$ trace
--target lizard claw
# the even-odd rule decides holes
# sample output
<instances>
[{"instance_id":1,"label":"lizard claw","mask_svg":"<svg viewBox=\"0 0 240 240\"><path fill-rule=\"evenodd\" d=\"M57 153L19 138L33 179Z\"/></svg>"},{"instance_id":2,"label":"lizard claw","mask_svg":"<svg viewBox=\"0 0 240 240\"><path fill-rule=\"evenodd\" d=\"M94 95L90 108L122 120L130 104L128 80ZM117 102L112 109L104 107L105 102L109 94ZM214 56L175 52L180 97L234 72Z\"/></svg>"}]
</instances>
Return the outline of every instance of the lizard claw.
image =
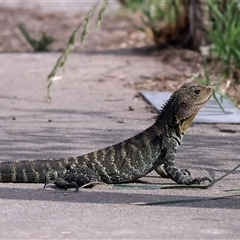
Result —
<instances>
[{"instance_id":1,"label":"lizard claw","mask_svg":"<svg viewBox=\"0 0 240 240\"><path fill-rule=\"evenodd\" d=\"M187 169L181 169L180 171L185 175L191 176L191 174L189 170Z\"/></svg>"},{"instance_id":2,"label":"lizard claw","mask_svg":"<svg viewBox=\"0 0 240 240\"><path fill-rule=\"evenodd\" d=\"M43 187L45 189L47 186L48 185L54 182L51 181L47 181L47 183L46 181Z\"/></svg>"},{"instance_id":3,"label":"lizard claw","mask_svg":"<svg viewBox=\"0 0 240 240\"><path fill-rule=\"evenodd\" d=\"M207 181L212 182L212 181L210 178L206 177L201 177L203 178L199 177L197 178L195 178L192 180L191 181L189 184L189 185L194 184L199 184L207 180Z\"/></svg>"}]
</instances>

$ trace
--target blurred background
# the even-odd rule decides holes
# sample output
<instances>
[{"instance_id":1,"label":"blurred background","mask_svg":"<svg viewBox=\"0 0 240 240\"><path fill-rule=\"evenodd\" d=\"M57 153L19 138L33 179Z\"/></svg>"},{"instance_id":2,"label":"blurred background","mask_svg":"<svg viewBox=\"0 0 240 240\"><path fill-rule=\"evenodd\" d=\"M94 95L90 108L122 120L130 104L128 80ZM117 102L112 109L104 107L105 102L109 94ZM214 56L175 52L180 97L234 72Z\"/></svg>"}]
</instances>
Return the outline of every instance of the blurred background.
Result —
<instances>
[{"instance_id":1,"label":"blurred background","mask_svg":"<svg viewBox=\"0 0 240 240\"><path fill-rule=\"evenodd\" d=\"M107 5L102 17L100 29L96 28L97 15L103 1L60 2L56 1L32 2L26 2L20 0L12 2L5 1L0 3L0 53L19 52L43 52L47 51L62 52L66 47L70 37L79 24L96 3L100 3L90 22L90 28L87 32L83 47L80 40L76 40L71 48L73 52L86 51L134 51L134 54L151 55L161 61L174 67L179 71L179 75L168 73L163 76L151 76L143 77L142 81L138 82L134 87L141 89L168 90L172 91L179 87L183 82L195 79L209 83L214 86L216 91L221 92L222 96L229 97L238 107L240 103L240 27L239 0L234 1L200 0L171 0L167 1L141 0L115 0L105 1ZM81 39L81 28L77 36Z\"/></svg>"}]
</instances>

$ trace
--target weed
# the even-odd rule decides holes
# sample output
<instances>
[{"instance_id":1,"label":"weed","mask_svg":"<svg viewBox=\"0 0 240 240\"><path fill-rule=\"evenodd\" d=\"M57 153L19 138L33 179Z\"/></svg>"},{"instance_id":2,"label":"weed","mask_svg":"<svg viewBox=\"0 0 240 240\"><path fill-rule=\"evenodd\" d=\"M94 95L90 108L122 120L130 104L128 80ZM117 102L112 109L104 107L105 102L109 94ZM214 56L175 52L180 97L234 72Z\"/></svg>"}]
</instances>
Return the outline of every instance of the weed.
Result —
<instances>
[{"instance_id":1,"label":"weed","mask_svg":"<svg viewBox=\"0 0 240 240\"><path fill-rule=\"evenodd\" d=\"M207 0L207 3L213 13L213 17L214 23L212 27L209 31L209 37L213 45L212 50L223 62L225 67L224 70L226 76L232 76L233 71L240 68L240 23L239 25L240 19L240 0L231 1L227 1L223 9L222 3L217 0Z\"/></svg>"},{"instance_id":2,"label":"weed","mask_svg":"<svg viewBox=\"0 0 240 240\"><path fill-rule=\"evenodd\" d=\"M33 48L35 52L39 52L48 51L48 47L56 40L50 36L49 36L44 33L42 33L42 35L40 39L38 40L31 38L28 31L27 30L24 24L22 24L22 23L18 25L18 27L21 32L27 41Z\"/></svg>"},{"instance_id":3,"label":"weed","mask_svg":"<svg viewBox=\"0 0 240 240\"><path fill-rule=\"evenodd\" d=\"M59 68L63 68L65 64L72 47L75 44L76 38L77 33L82 29L80 40L81 44L83 44L88 32L90 21L98 5L101 1L101 0L100 1L96 3L92 9L87 13L87 15L83 20L76 28L73 32L69 39L68 43L64 51L60 57L58 59L54 67L50 73L47 78L48 84L47 88L48 92L48 99L50 102L52 98L51 93L52 86L54 78L56 73ZM107 5L109 1L110 0L103 0L100 11L99 10L97 22L97 27L99 27L101 21Z\"/></svg>"},{"instance_id":4,"label":"weed","mask_svg":"<svg viewBox=\"0 0 240 240\"><path fill-rule=\"evenodd\" d=\"M186 13L186 6L185 2L181 0L159 1L150 0L146 1L142 0L136 1L125 1L125 4L131 11L135 12L137 11L141 13L141 17L142 25L137 27L140 30L144 32L157 44L161 45L165 45L172 42L177 42L180 34L183 32L186 25L186 20L184 13Z\"/></svg>"}]
</instances>

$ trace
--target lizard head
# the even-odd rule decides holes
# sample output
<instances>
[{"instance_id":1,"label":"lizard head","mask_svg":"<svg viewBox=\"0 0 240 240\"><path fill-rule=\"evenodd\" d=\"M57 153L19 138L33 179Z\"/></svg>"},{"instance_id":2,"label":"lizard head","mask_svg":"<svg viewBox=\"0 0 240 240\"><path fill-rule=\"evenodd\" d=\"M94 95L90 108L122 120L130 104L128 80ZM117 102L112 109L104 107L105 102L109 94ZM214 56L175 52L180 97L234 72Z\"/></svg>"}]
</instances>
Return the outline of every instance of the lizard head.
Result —
<instances>
[{"instance_id":1,"label":"lizard head","mask_svg":"<svg viewBox=\"0 0 240 240\"><path fill-rule=\"evenodd\" d=\"M163 108L162 113L164 112L166 117L171 119L170 126L178 126L180 129L180 133L184 133L190 125L200 109L212 96L212 91L211 87L207 85L203 85L196 83L186 83L176 91L174 92L166 104Z\"/></svg>"}]
</instances>

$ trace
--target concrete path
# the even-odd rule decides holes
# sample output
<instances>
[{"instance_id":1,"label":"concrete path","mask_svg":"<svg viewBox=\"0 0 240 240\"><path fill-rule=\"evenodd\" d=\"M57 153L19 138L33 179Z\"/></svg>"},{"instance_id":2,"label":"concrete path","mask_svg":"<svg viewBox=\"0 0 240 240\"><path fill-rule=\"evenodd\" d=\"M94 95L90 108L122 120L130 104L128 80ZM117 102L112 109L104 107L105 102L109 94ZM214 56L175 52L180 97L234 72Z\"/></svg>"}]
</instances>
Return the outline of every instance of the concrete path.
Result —
<instances>
[{"instance_id":1,"label":"concrete path","mask_svg":"<svg viewBox=\"0 0 240 240\"><path fill-rule=\"evenodd\" d=\"M0 54L0 160L5 161L78 155L110 145L132 136L152 124L154 120L142 98L136 97L136 90L123 86L127 83L136 81L147 72L152 74L160 72L169 67L161 64L152 57L141 57L130 52L118 54L71 54L64 73L58 72L63 78L53 83L53 103L46 102L46 77L54 65L59 54ZM81 239L240 239L240 197L220 200L157 206L135 206L130 203L199 198L209 198L228 194L222 190L239 188L240 176L237 171L208 190L182 190L172 189L166 190L154 189L150 190L118 189L110 185L99 185L91 189L82 189L77 193L71 191L67 192L51 187L44 190L42 184L0 184L0 213L1 239L39 238L44 239L76 238ZM194 176L209 176L217 178L239 164L240 156L239 142L240 138L240 125L201 125L197 124L190 128L179 151L177 165L182 168L189 168ZM154 172L142 179L148 183L173 184L172 180L159 178ZM135 111L128 111L130 106Z\"/></svg>"}]
</instances>

